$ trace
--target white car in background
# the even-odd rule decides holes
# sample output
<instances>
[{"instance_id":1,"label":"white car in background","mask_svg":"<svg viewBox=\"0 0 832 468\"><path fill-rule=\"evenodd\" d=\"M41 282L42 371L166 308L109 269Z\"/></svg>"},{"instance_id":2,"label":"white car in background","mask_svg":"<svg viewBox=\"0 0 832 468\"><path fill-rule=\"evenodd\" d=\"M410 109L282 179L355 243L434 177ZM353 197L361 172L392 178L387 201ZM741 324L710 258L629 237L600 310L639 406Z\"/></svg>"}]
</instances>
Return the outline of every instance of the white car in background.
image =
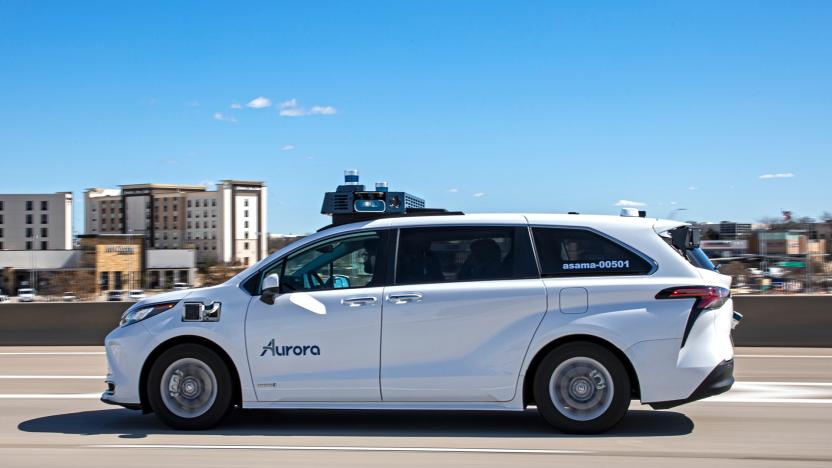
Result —
<instances>
[{"instance_id":1,"label":"white car in background","mask_svg":"<svg viewBox=\"0 0 832 468\"><path fill-rule=\"evenodd\" d=\"M6 295L1 292L3 291L0 291L0 303L7 302L9 302L9 297Z\"/></svg>"},{"instance_id":2,"label":"white car in background","mask_svg":"<svg viewBox=\"0 0 832 468\"><path fill-rule=\"evenodd\" d=\"M683 222L637 217L538 214L450 215L389 217L329 227L282 249L219 286L166 293L136 303L125 312L118 327L105 340L109 370L103 402L154 412L169 426L180 429L203 429L219 424L232 408L400 409L521 411L532 405L558 430L580 433L605 432L624 418L632 399L659 408L669 408L727 391L733 385L733 350L730 335L735 315L729 290L731 278L718 273L699 247L698 232Z\"/></svg>"},{"instance_id":3,"label":"white car in background","mask_svg":"<svg viewBox=\"0 0 832 468\"><path fill-rule=\"evenodd\" d=\"M36 293L34 289L30 288L19 288L18 291L18 302L34 302L36 299Z\"/></svg>"},{"instance_id":4,"label":"white car in background","mask_svg":"<svg viewBox=\"0 0 832 468\"><path fill-rule=\"evenodd\" d=\"M62 302L77 302L79 299L76 293L72 292L65 292L62 297Z\"/></svg>"},{"instance_id":5,"label":"white car in background","mask_svg":"<svg viewBox=\"0 0 832 468\"><path fill-rule=\"evenodd\" d=\"M128 293L128 300L134 301L138 301L146 298L146 296L143 290L140 290L137 289L133 290L129 290Z\"/></svg>"}]
</instances>

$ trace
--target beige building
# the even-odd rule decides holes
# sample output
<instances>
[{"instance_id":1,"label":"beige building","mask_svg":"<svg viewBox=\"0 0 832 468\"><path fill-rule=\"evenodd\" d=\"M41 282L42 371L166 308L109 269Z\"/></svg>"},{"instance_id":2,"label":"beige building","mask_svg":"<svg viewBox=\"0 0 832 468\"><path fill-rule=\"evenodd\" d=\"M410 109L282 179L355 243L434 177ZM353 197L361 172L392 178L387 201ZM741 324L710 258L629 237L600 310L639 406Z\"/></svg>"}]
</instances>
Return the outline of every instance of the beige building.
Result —
<instances>
[{"instance_id":1,"label":"beige building","mask_svg":"<svg viewBox=\"0 0 832 468\"><path fill-rule=\"evenodd\" d=\"M52 194L0 194L0 250L66 250L72 248L72 212L73 198L71 192L60 192Z\"/></svg>"},{"instance_id":2,"label":"beige building","mask_svg":"<svg viewBox=\"0 0 832 468\"><path fill-rule=\"evenodd\" d=\"M148 247L158 249L194 249L199 263L220 263L250 265L267 255L266 214L266 185L261 181L223 180L217 185L216 190L208 190L207 186L195 185L142 184L123 185L120 189L93 188L85 191L85 234L123 233L146 236Z\"/></svg>"}]
</instances>

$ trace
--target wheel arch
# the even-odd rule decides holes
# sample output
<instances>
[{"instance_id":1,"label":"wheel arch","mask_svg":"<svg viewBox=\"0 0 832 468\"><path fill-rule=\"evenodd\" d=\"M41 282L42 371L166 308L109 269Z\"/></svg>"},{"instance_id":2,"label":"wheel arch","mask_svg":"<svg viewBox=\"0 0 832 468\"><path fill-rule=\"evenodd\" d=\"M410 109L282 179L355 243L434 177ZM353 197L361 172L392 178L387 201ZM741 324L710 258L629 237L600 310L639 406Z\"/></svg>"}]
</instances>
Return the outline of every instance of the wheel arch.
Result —
<instances>
[{"instance_id":1,"label":"wheel arch","mask_svg":"<svg viewBox=\"0 0 832 468\"><path fill-rule=\"evenodd\" d=\"M533 387L534 377L539 366L545 356L552 350L564 344L578 342L589 342L604 347L615 355L622 363L627 371L631 384L631 399L640 399L640 387L638 376L632 363L623 351L612 343L602 338L593 335L581 334L573 334L560 337L550 342L537 351L526 370L523 380L523 408L534 403Z\"/></svg>"},{"instance_id":2,"label":"wheel arch","mask_svg":"<svg viewBox=\"0 0 832 468\"><path fill-rule=\"evenodd\" d=\"M242 399L242 391L240 375L236 365L229 355L220 346L210 339L201 336L193 335L184 335L171 338L161 343L153 349L145 360L141 370L139 384L139 393L141 408L143 413L148 413L152 411L149 402L147 392L147 381L152 364L161 354L177 345L186 344L196 344L201 345L213 351L221 358L228 368L233 379L232 386L233 391L232 400L232 405L241 405Z\"/></svg>"}]
</instances>

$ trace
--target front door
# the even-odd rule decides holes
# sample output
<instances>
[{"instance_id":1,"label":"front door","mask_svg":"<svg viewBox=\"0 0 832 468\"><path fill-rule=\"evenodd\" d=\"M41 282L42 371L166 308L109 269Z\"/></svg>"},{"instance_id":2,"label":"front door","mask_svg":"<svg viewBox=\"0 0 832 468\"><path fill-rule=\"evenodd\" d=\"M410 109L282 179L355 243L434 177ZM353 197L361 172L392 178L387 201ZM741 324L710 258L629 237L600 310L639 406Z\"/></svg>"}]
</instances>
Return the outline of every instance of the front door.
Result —
<instances>
[{"instance_id":1,"label":"front door","mask_svg":"<svg viewBox=\"0 0 832 468\"><path fill-rule=\"evenodd\" d=\"M246 321L247 352L258 399L262 401L380 401L379 370L382 302L385 268L375 268L382 246L383 232L364 232L335 237L310 245L263 269L260 278L276 272L280 277L281 293L272 305L262 302L258 295L251 300Z\"/></svg>"},{"instance_id":2,"label":"front door","mask_svg":"<svg viewBox=\"0 0 832 468\"><path fill-rule=\"evenodd\" d=\"M385 289L381 377L383 401L482 402L509 401L514 397L521 365L535 330L546 312L546 293L533 256L528 228L508 226L462 226L458 227L403 228L399 238L395 285Z\"/></svg>"}]
</instances>

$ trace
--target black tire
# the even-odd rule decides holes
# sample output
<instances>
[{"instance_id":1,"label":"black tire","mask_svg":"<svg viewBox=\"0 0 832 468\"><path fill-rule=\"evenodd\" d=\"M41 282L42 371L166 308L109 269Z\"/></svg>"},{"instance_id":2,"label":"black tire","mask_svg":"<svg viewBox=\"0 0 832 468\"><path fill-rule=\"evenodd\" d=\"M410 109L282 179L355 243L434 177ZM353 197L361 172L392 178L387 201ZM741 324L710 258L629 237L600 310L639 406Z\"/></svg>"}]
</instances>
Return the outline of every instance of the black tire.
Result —
<instances>
[{"instance_id":1,"label":"black tire","mask_svg":"<svg viewBox=\"0 0 832 468\"><path fill-rule=\"evenodd\" d=\"M233 381L227 365L215 352L204 346L196 344L181 344L173 347L162 353L153 363L148 376L146 389L150 406L162 422L172 428L180 430L202 430L212 428L221 422L228 414L232 407ZM163 375L170 366L182 359L193 359L206 365L214 375L216 382L216 394L212 403L206 403L207 410L192 417L184 417L174 412L168 405L163 397L161 388Z\"/></svg>"},{"instance_id":2,"label":"black tire","mask_svg":"<svg viewBox=\"0 0 832 468\"><path fill-rule=\"evenodd\" d=\"M539 412L549 424L562 432L588 434L605 432L619 423L627 413L631 398L631 386L629 376L622 362L610 351L602 346L586 342L575 342L565 344L554 349L548 353L538 367L534 377L533 389L535 401ZM587 358L600 364L610 376L613 384L611 400L605 410L596 416L585 415L592 418L586 420L576 419L558 409L553 399L554 390L550 393L550 382L556 369L563 363L573 358ZM606 405L598 403L596 411L600 411ZM606 379L602 377L606 389ZM599 391L595 388L589 392ZM567 382L575 382L574 379ZM561 387L566 391L567 387Z\"/></svg>"}]
</instances>

